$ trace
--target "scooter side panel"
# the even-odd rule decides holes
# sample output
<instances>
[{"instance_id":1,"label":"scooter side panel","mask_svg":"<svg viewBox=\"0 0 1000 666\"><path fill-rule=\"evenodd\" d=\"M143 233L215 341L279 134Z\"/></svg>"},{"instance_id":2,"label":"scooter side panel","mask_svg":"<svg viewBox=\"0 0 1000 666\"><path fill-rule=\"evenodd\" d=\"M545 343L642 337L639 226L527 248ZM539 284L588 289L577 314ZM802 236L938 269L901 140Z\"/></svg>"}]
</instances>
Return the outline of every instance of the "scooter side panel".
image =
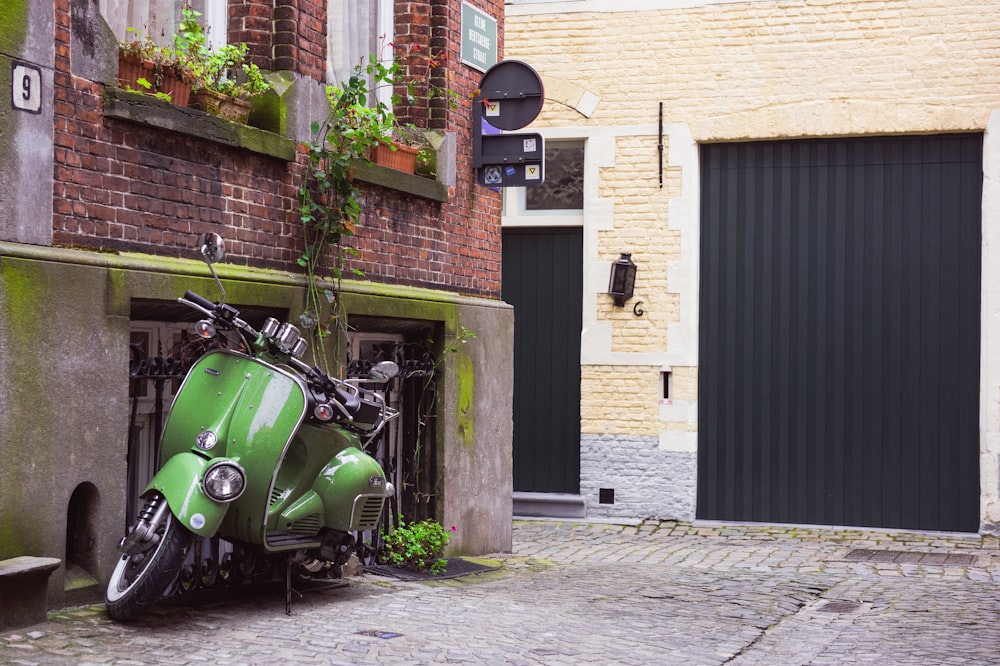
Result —
<instances>
[{"instance_id":1,"label":"scooter side panel","mask_svg":"<svg viewBox=\"0 0 1000 666\"><path fill-rule=\"evenodd\" d=\"M388 493L384 473L377 461L362 450L351 447L340 451L320 473L313 486L315 492L325 500L325 524L332 528L345 531L367 530L376 527Z\"/></svg>"},{"instance_id":2,"label":"scooter side panel","mask_svg":"<svg viewBox=\"0 0 1000 666\"><path fill-rule=\"evenodd\" d=\"M154 476L145 491L156 490L164 495L172 512L185 527L198 536L209 537L214 535L229 506L215 502L206 496L200 486L201 477L209 461L193 453L185 452L170 458Z\"/></svg>"},{"instance_id":3,"label":"scooter side panel","mask_svg":"<svg viewBox=\"0 0 1000 666\"><path fill-rule=\"evenodd\" d=\"M325 506L333 499L322 497L315 492L313 485L317 477L338 453L350 447L360 446L357 437L339 428L308 423L304 423L289 446L276 476L268 514L267 531L306 535L315 535L324 527L330 526L325 521Z\"/></svg>"}]
</instances>

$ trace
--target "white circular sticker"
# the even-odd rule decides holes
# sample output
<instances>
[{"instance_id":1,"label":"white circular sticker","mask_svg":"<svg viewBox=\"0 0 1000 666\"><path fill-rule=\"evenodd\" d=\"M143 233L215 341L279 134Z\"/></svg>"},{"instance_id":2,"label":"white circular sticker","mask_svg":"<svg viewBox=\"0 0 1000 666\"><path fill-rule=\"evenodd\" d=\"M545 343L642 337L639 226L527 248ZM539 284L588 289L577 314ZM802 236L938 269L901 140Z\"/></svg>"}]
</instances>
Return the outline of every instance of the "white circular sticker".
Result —
<instances>
[{"instance_id":1,"label":"white circular sticker","mask_svg":"<svg viewBox=\"0 0 1000 666\"><path fill-rule=\"evenodd\" d=\"M206 521L205 517L201 513L197 513L192 515L190 519L190 525L195 529L200 529L205 526Z\"/></svg>"}]
</instances>

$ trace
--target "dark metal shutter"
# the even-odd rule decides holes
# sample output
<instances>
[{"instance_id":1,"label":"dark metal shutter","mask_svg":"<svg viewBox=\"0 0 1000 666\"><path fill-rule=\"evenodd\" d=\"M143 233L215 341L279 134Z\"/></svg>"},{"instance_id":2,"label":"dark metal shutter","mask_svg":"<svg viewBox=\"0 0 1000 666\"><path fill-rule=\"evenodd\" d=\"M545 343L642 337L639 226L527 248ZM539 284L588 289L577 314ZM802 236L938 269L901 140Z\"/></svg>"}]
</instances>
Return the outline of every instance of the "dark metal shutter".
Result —
<instances>
[{"instance_id":1,"label":"dark metal shutter","mask_svg":"<svg viewBox=\"0 0 1000 666\"><path fill-rule=\"evenodd\" d=\"M979 529L979 408L982 136L977 134L704 145L702 149L698 517L708 519L965 531Z\"/></svg>"},{"instance_id":2,"label":"dark metal shutter","mask_svg":"<svg viewBox=\"0 0 1000 666\"><path fill-rule=\"evenodd\" d=\"M532 229L513 228L504 230L502 295L515 310L513 422L513 484L516 491L578 493L580 476L580 339L582 323L582 230L578 228L554 229Z\"/></svg>"}]
</instances>

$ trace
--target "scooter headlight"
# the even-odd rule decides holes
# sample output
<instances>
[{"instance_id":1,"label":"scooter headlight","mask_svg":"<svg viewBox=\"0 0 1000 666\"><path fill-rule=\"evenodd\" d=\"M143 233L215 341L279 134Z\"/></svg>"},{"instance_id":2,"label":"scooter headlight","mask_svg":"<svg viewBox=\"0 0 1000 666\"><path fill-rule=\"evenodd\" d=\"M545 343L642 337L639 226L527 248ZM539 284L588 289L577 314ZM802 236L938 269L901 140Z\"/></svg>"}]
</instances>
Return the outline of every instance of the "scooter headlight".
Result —
<instances>
[{"instance_id":1,"label":"scooter headlight","mask_svg":"<svg viewBox=\"0 0 1000 666\"><path fill-rule=\"evenodd\" d=\"M204 474L202 481L203 490L210 498L218 502L229 502L238 498L244 490L246 485L246 476L244 470L237 464L231 461L221 461L210 466Z\"/></svg>"}]
</instances>

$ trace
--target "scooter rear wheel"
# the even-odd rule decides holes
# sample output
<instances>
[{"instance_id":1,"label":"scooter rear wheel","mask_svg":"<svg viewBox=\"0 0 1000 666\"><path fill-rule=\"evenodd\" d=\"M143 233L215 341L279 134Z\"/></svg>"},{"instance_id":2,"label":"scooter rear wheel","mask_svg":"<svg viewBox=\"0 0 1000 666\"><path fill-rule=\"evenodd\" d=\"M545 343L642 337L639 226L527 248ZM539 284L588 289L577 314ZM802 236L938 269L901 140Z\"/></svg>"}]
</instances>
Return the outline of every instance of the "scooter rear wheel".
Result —
<instances>
[{"instance_id":1,"label":"scooter rear wheel","mask_svg":"<svg viewBox=\"0 0 1000 666\"><path fill-rule=\"evenodd\" d=\"M163 523L157 531L159 538L156 544L143 549L141 544L120 557L111 576L106 593L106 605L109 616L114 620L124 622L134 619L146 608L159 600L178 575L187 551L193 541L193 535L181 525L171 513L167 512Z\"/></svg>"}]
</instances>

